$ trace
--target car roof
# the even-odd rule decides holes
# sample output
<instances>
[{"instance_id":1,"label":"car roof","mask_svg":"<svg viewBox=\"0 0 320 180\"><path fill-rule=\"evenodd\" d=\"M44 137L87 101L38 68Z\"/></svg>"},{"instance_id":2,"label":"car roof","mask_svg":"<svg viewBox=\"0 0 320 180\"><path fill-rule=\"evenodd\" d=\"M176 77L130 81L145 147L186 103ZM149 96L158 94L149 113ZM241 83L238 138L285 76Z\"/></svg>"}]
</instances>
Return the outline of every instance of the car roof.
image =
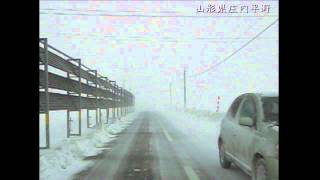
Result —
<instances>
[{"instance_id":1,"label":"car roof","mask_svg":"<svg viewBox=\"0 0 320 180\"><path fill-rule=\"evenodd\" d=\"M246 93L241 95L252 95L260 97L278 97L279 96L277 92L249 92L251 93Z\"/></svg>"},{"instance_id":2,"label":"car roof","mask_svg":"<svg viewBox=\"0 0 320 180\"><path fill-rule=\"evenodd\" d=\"M280 95L276 92L262 92L258 93L254 93L262 97L277 97Z\"/></svg>"}]
</instances>

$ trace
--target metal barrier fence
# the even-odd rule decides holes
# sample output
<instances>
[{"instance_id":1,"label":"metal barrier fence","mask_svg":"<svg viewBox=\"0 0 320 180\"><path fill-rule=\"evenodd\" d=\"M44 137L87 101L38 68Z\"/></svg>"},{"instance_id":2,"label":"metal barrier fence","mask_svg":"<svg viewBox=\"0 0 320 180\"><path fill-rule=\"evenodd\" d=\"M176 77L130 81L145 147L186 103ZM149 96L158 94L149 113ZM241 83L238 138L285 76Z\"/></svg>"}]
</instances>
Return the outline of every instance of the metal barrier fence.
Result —
<instances>
[{"instance_id":1,"label":"metal barrier fence","mask_svg":"<svg viewBox=\"0 0 320 180\"><path fill-rule=\"evenodd\" d=\"M48 44L47 38L40 38L39 53L39 113L45 115L46 145L40 149L50 148L50 133L49 126L50 124L49 111L56 110L67 110L67 137L74 136L81 136L81 109L87 109L87 128L91 128L90 125L89 118L90 110L96 110L96 127L98 128L102 126L101 117L101 109L106 109L106 124L109 120L109 109L112 108L112 115L113 119L127 114L131 112L134 105L134 95L127 90L118 86L115 81L112 81L105 77L98 74L97 70L92 70L81 63L81 59L76 59L71 57ZM72 134L70 130L70 112L78 112L78 123L79 125L77 134ZM49 66L66 73L66 77L48 71ZM63 91L64 93L51 92L55 90ZM100 115L98 117L98 110Z\"/></svg>"}]
</instances>

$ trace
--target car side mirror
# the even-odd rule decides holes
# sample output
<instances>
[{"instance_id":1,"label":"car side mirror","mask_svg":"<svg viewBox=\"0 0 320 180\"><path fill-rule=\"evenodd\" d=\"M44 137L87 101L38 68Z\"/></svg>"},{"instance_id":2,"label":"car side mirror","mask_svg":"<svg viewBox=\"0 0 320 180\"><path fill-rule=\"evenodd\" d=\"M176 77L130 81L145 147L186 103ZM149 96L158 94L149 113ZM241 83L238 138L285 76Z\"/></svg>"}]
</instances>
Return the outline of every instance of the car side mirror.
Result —
<instances>
[{"instance_id":1,"label":"car side mirror","mask_svg":"<svg viewBox=\"0 0 320 180\"><path fill-rule=\"evenodd\" d=\"M248 117L241 117L239 120L239 124L245 126L250 126L250 127L254 125L254 122L252 118Z\"/></svg>"}]
</instances>

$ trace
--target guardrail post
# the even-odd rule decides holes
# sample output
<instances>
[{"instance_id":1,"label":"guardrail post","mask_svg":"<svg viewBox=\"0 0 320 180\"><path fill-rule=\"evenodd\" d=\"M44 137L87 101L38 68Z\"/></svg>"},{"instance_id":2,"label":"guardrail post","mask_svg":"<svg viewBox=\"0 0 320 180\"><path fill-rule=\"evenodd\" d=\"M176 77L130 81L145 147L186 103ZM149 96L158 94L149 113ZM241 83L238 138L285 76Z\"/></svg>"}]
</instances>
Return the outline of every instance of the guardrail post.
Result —
<instances>
[{"instance_id":1,"label":"guardrail post","mask_svg":"<svg viewBox=\"0 0 320 180\"><path fill-rule=\"evenodd\" d=\"M109 81L107 77L102 77L105 81L105 85L104 86L106 91L108 91L109 86L108 88L109 85L108 84ZM109 107L108 103L105 108L106 110L106 123L108 123L109 113L109 109L108 105ZM102 125L102 122L101 123Z\"/></svg>"},{"instance_id":2,"label":"guardrail post","mask_svg":"<svg viewBox=\"0 0 320 180\"><path fill-rule=\"evenodd\" d=\"M125 94L126 92L124 88L123 93L123 109L124 117L126 114L125 109L126 107L126 103Z\"/></svg>"},{"instance_id":3,"label":"guardrail post","mask_svg":"<svg viewBox=\"0 0 320 180\"><path fill-rule=\"evenodd\" d=\"M109 115L109 109L107 106L106 112L107 110L106 114L106 118L107 122L108 125Z\"/></svg>"},{"instance_id":4,"label":"guardrail post","mask_svg":"<svg viewBox=\"0 0 320 180\"><path fill-rule=\"evenodd\" d=\"M82 85L81 79L82 81L81 74L81 59L78 59L79 63L78 62L79 67L78 71L79 70L78 74L79 72L79 80L78 78L79 82L79 112L78 117L79 115L79 122L78 120L79 124L78 126L79 130L79 136L81 136L81 132L82 116L82 111L81 113L82 107L82 88L81 83Z\"/></svg>"},{"instance_id":5,"label":"guardrail post","mask_svg":"<svg viewBox=\"0 0 320 180\"><path fill-rule=\"evenodd\" d=\"M128 114L128 93L126 91L126 114Z\"/></svg>"},{"instance_id":6,"label":"guardrail post","mask_svg":"<svg viewBox=\"0 0 320 180\"><path fill-rule=\"evenodd\" d=\"M94 70L95 76L95 80L96 94L96 104L95 108L96 112L96 127L97 129L99 125L98 118L98 90L97 92L98 85L98 81L97 70Z\"/></svg>"},{"instance_id":7,"label":"guardrail post","mask_svg":"<svg viewBox=\"0 0 320 180\"><path fill-rule=\"evenodd\" d=\"M128 113L130 113L130 94L128 94Z\"/></svg>"},{"instance_id":8,"label":"guardrail post","mask_svg":"<svg viewBox=\"0 0 320 180\"><path fill-rule=\"evenodd\" d=\"M102 112L100 107L99 110L99 125L101 125L101 121L102 123L101 118L102 114L101 116Z\"/></svg>"},{"instance_id":9,"label":"guardrail post","mask_svg":"<svg viewBox=\"0 0 320 180\"><path fill-rule=\"evenodd\" d=\"M120 100L119 96L120 98L119 93L119 87L117 84L116 88L116 92L117 98L116 97L117 103L116 105L117 107L116 111L117 109L117 118L119 118L119 100Z\"/></svg>"},{"instance_id":10,"label":"guardrail post","mask_svg":"<svg viewBox=\"0 0 320 180\"><path fill-rule=\"evenodd\" d=\"M46 103L45 108L45 119L46 137L46 144L45 148L50 148L50 134L49 117L49 98L48 83L49 85L48 78L48 40L49 39L45 38L42 40L44 41L45 59L45 92Z\"/></svg>"},{"instance_id":11,"label":"guardrail post","mask_svg":"<svg viewBox=\"0 0 320 180\"><path fill-rule=\"evenodd\" d=\"M70 123L70 113L68 108L67 111L67 138L71 137L70 136L70 128L71 130Z\"/></svg>"},{"instance_id":12,"label":"guardrail post","mask_svg":"<svg viewBox=\"0 0 320 180\"><path fill-rule=\"evenodd\" d=\"M112 111L113 121L115 118L115 104L116 106L115 101L115 81L109 81L111 82L112 96Z\"/></svg>"},{"instance_id":13,"label":"guardrail post","mask_svg":"<svg viewBox=\"0 0 320 180\"><path fill-rule=\"evenodd\" d=\"M120 113L119 111L120 114L120 118L122 115L122 87L120 87L119 90L119 109Z\"/></svg>"},{"instance_id":14,"label":"guardrail post","mask_svg":"<svg viewBox=\"0 0 320 180\"><path fill-rule=\"evenodd\" d=\"M121 108L122 106L122 112L121 110L123 116L124 114L124 104L125 106L124 101L124 91L122 88L121 92L122 96L121 95L122 99L122 104Z\"/></svg>"},{"instance_id":15,"label":"guardrail post","mask_svg":"<svg viewBox=\"0 0 320 180\"><path fill-rule=\"evenodd\" d=\"M81 136L81 107L82 109L81 100L81 60L79 59L67 59L70 61L74 61L78 62L79 67L78 68L78 92L70 92L68 89L67 94L69 95L74 94L78 94L79 100L79 108L77 108L78 110L78 130L79 129L77 134L75 134L71 133L71 121L72 121L70 117L70 113L73 111L77 111L77 110L67 108L67 138L69 138L71 136ZM67 78L71 80L70 72L67 72ZM75 72L71 72L75 75L76 78L77 76Z\"/></svg>"},{"instance_id":16,"label":"guardrail post","mask_svg":"<svg viewBox=\"0 0 320 180\"><path fill-rule=\"evenodd\" d=\"M71 133L70 134L71 128L71 124L70 120L71 122L70 115L70 110L68 107L67 112L67 138L69 138ZM69 80L70 76L69 72L67 72L67 73L67 77ZM67 95L70 95L70 93L71 92L67 91Z\"/></svg>"},{"instance_id":17,"label":"guardrail post","mask_svg":"<svg viewBox=\"0 0 320 180\"><path fill-rule=\"evenodd\" d=\"M90 111L87 106L87 114L86 112L87 116L87 128L90 128L90 116L89 113L90 115ZM87 78L86 80L86 84L89 85L89 82ZM89 92L87 95L87 99L89 96Z\"/></svg>"},{"instance_id":18,"label":"guardrail post","mask_svg":"<svg viewBox=\"0 0 320 180\"><path fill-rule=\"evenodd\" d=\"M95 87L95 93L96 95L94 96L96 100L94 108L96 112L96 122L95 126L98 127L99 122L98 124L98 83L97 81L98 77L97 70L90 70L89 68L88 72L93 72L95 76L95 80L93 81L92 82ZM87 126L89 129L90 127L91 129L89 120L90 116L89 115L90 109L87 109ZM87 79L87 85L89 85L89 81ZM87 94L87 97L89 97L89 94Z\"/></svg>"},{"instance_id":19,"label":"guardrail post","mask_svg":"<svg viewBox=\"0 0 320 180\"><path fill-rule=\"evenodd\" d=\"M128 93L126 91L126 114L128 114Z\"/></svg>"},{"instance_id":20,"label":"guardrail post","mask_svg":"<svg viewBox=\"0 0 320 180\"><path fill-rule=\"evenodd\" d=\"M115 116L114 114L114 118L115 120L117 116L116 112L117 114L116 110L117 112L117 86L115 82L114 91L114 97L115 95L114 102L114 112Z\"/></svg>"}]
</instances>

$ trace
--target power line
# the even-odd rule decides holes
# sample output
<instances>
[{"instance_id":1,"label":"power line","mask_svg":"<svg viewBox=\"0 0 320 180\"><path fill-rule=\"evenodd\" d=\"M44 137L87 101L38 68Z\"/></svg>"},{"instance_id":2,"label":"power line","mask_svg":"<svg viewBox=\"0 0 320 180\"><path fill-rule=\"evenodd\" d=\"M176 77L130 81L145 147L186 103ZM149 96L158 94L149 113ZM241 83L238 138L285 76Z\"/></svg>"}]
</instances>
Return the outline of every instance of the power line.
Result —
<instances>
[{"instance_id":1,"label":"power line","mask_svg":"<svg viewBox=\"0 0 320 180\"><path fill-rule=\"evenodd\" d=\"M90 35L90 34L70 33L57 33L51 35L60 36L71 36L88 37L95 38L100 40L104 40L105 37L107 41L108 40L110 39L117 40L127 40L146 41L158 41L177 42L181 42L198 41L215 42L215 43L219 42L224 43L229 43L235 41L243 41L249 39L251 39L251 37L231 37L211 38L187 38L185 39L165 37L156 38L152 37L149 38L145 36L130 36L121 38L120 36L104 35L99 36L99 35L94 34ZM262 39L271 40L278 39L275 37L268 37L264 38L260 38Z\"/></svg>"},{"instance_id":2,"label":"power line","mask_svg":"<svg viewBox=\"0 0 320 180\"><path fill-rule=\"evenodd\" d=\"M229 2L238 1L242 2L240 1L247 2L255 2L258 0L214 0L217 1L222 1ZM280 0L261 0L261 2L277 2ZM69 0L39 0L42 1L71 1ZM177 1L185 1L189 2L187 1L191 2L189 1L193 2L195 0L174 0ZM93 0L96 1L116 1L114 0ZM133 1L151 1L149 0L130 0ZM71 0L74 1L89 1L87 0Z\"/></svg>"},{"instance_id":3,"label":"power line","mask_svg":"<svg viewBox=\"0 0 320 180\"><path fill-rule=\"evenodd\" d=\"M217 67L232 57L237 53L247 46L256 39L263 33L277 22L278 22L279 19L277 18L274 22L269 25L255 36L250 40L243 45L238 49L225 58L221 61L215 65L202 72L195 74L194 74L188 77L195 77L203 74L207 72L212 70L212 69Z\"/></svg>"},{"instance_id":4,"label":"power line","mask_svg":"<svg viewBox=\"0 0 320 180\"><path fill-rule=\"evenodd\" d=\"M216 1L220 1L231 2L238 1L242 2L240 1L247 2L255 2L258 0L214 0ZM280 0L261 0L261 2L277 2ZM39 0L42 1L71 1L69 0ZM180 1L182 1L193 2L195 0L174 0L179 2ZM95 1L116 1L114 0L92 0ZM133 1L151 1L149 0L130 0ZM89 1L87 0L71 0L74 1Z\"/></svg>"},{"instance_id":5,"label":"power line","mask_svg":"<svg viewBox=\"0 0 320 180\"><path fill-rule=\"evenodd\" d=\"M120 12L133 13L144 13L145 11L126 10L111 11L98 9L65 9L61 8L63 9L47 8L43 8L39 10L48 11L67 11L84 12L106 12L111 13L109 12L114 13ZM180 13L177 11L156 11L156 13Z\"/></svg>"},{"instance_id":6,"label":"power line","mask_svg":"<svg viewBox=\"0 0 320 180\"><path fill-rule=\"evenodd\" d=\"M133 14L97 14L79 13L55 13L41 12L40 10L40 14L49 15L59 15L68 16L66 15L75 16L100 16L119 17L142 17L161 18L267 18L278 17L278 15L265 15L261 16L251 15L236 15L230 16L226 15L212 16L198 15L200 16L184 15L151 15Z\"/></svg>"}]
</instances>

